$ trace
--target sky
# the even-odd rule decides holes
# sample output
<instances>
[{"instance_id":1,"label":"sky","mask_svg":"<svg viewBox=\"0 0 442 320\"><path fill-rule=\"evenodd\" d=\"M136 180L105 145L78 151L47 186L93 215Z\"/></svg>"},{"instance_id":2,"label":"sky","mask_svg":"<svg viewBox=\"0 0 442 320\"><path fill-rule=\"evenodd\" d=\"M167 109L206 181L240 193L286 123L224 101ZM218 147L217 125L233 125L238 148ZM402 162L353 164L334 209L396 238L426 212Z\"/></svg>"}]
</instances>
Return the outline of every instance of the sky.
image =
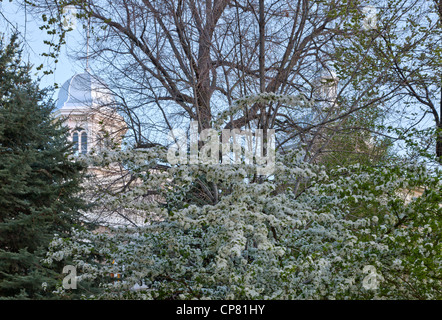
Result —
<instances>
[{"instance_id":1,"label":"sky","mask_svg":"<svg viewBox=\"0 0 442 320\"><path fill-rule=\"evenodd\" d=\"M42 18L30 15L29 13L25 14L24 10L18 7L16 2L4 1L0 3L0 33L5 34L7 40L16 28L21 34L20 39L23 45L23 60L33 65L32 76L36 79L40 78L40 87L43 88L53 86L57 83L61 88L61 85L76 73L84 72L84 62L77 61L72 56L75 48L81 48L81 42L82 37L80 32L84 31L82 27L77 27L72 31L67 34L66 43L63 47L57 64L54 63L54 59L42 56L42 53L49 52L49 46L44 44L44 40L51 40L50 36L46 34L46 30L40 30L39 28L43 23ZM53 70L53 74L47 75L43 75L43 70ZM35 68L41 64L45 65L40 72ZM54 99L57 99L58 91L56 89Z\"/></svg>"}]
</instances>

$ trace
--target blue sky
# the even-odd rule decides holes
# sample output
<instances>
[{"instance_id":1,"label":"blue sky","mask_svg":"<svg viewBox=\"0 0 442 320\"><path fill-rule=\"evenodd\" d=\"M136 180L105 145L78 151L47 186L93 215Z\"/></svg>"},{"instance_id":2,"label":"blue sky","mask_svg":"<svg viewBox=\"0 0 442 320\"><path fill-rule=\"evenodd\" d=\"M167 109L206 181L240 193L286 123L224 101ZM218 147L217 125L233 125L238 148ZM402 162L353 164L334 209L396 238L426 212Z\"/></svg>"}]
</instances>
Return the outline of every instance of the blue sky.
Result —
<instances>
[{"instance_id":1,"label":"blue sky","mask_svg":"<svg viewBox=\"0 0 442 320\"><path fill-rule=\"evenodd\" d=\"M84 30L81 26L72 32L69 32L66 40L67 44L63 46L58 64L55 64L53 59L42 56L42 53L50 51L48 45L44 44L44 40L51 40L50 36L45 31L38 28L43 24L41 17L36 17L26 13L16 5L15 1L11 2L7 1L5 2L0 2L0 9L1 13L0 20L0 32L5 34L7 39L16 28L22 34L20 39L24 46L23 60L29 62L34 66L32 74L35 78L41 77L40 86L42 88L52 86L56 83L60 86L67 80L76 73L84 71L84 62L80 62L71 57L75 49L82 47L81 40L82 38L80 32ZM47 75L43 75L43 70L53 70L53 74ZM44 63L44 67L42 71L37 71L36 67ZM58 90L56 90L54 98L56 99Z\"/></svg>"}]
</instances>

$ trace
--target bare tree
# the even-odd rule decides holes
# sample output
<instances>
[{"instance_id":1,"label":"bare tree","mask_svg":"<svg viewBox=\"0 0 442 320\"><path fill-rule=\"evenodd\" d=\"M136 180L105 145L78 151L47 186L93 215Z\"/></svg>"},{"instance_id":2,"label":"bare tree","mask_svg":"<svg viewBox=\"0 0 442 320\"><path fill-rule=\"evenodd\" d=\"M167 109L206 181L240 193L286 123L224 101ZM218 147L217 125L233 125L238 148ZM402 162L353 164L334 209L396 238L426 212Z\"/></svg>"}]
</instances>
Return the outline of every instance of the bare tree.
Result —
<instances>
[{"instance_id":1,"label":"bare tree","mask_svg":"<svg viewBox=\"0 0 442 320\"><path fill-rule=\"evenodd\" d=\"M100 0L66 1L31 1L36 7L52 13L53 17L58 17L63 6L68 4L77 6L83 18L91 19L92 27L88 59L95 61L91 65L97 74L104 75L117 96L137 142L155 140L158 134L166 132L181 122L190 120L198 121L200 130L210 128L221 112L229 109L234 101L241 97L262 92L281 94L299 94L314 99L317 86L318 70L332 67L328 62L333 62L338 35L352 36L355 30L344 26L353 17L360 14L360 3L356 1L298 1L276 0L271 1L255 0L209 0L205 1L185 0L164 1L140 0L124 0L110 1ZM280 142L289 141L316 128L342 122L348 115L379 101L366 101L361 105L356 97L354 105L333 104L329 110L322 110L322 116L316 119L320 123L303 123L303 119L297 119L294 111L289 117L287 108L279 103L253 105L233 115L223 123L225 128L244 128L250 126L264 129L273 128L286 133ZM333 100L345 95L343 89ZM344 114L337 112L337 108L347 110ZM357 69L355 75L344 80L349 83L356 75ZM341 78L340 86L345 89L346 85ZM360 98L365 92L356 92ZM85 59L85 51L79 57Z\"/></svg>"}]
</instances>

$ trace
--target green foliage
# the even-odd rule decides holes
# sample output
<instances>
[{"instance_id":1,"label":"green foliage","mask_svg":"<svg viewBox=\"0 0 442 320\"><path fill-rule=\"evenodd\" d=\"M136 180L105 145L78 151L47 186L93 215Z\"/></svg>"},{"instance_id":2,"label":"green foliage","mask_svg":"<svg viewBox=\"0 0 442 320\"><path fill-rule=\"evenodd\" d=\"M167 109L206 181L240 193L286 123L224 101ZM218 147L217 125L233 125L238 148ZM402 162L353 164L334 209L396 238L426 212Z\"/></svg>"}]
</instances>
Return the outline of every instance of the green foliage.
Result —
<instances>
[{"instance_id":1,"label":"green foliage","mask_svg":"<svg viewBox=\"0 0 442 320\"><path fill-rule=\"evenodd\" d=\"M441 80L442 52L440 48L442 30L436 8L431 1L409 1L397 0L385 1L381 0L370 3L377 8L377 19L376 28L371 30L363 30L358 22L363 18L347 23L345 31L337 35L339 45L334 53L334 66L340 79L348 79L348 91L364 92L364 97L357 102L358 107L371 100L381 107L388 122L376 123L375 131L388 135L401 142L412 157L419 157L437 161L434 150L435 142L442 136L432 129L441 128L440 112Z\"/></svg>"},{"instance_id":2,"label":"green foliage","mask_svg":"<svg viewBox=\"0 0 442 320\"><path fill-rule=\"evenodd\" d=\"M78 210L85 207L83 201L74 195L81 191L80 184L84 167L80 163L70 160L71 147L67 139L67 129L63 127L61 122L52 118L53 103L47 99L47 90L40 90L29 76L30 67L21 62L21 53L15 34L7 44L3 38L0 44L0 227L0 298L48 298L51 294L42 288L42 283L46 282L49 288L61 274L58 269L45 267L41 261L50 240L56 233L60 235L67 234L72 227L80 223Z\"/></svg>"}]
</instances>

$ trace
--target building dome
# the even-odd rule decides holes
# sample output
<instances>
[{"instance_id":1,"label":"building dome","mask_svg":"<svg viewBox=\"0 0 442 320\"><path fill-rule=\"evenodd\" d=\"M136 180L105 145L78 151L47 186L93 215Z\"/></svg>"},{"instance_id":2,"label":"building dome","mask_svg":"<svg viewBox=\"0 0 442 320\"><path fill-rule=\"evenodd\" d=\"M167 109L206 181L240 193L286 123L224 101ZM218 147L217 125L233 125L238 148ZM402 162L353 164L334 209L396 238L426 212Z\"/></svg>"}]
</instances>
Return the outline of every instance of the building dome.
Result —
<instances>
[{"instance_id":1,"label":"building dome","mask_svg":"<svg viewBox=\"0 0 442 320\"><path fill-rule=\"evenodd\" d=\"M90 150L95 149L111 148L116 145L120 144L126 131L126 125L123 117L117 113L116 101L104 81L100 78L92 75L88 71L76 74L66 81L59 90L56 108L53 113L54 118L65 118L64 124L70 129L70 138L74 145L74 154L87 154Z\"/></svg>"},{"instance_id":2,"label":"building dome","mask_svg":"<svg viewBox=\"0 0 442 320\"><path fill-rule=\"evenodd\" d=\"M103 106L111 104L113 100L112 95L105 82L101 78L91 75L88 71L76 74L64 83L59 92L56 107L57 110L62 109L83 109L90 108L94 106Z\"/></svg>"}]
</instances>

